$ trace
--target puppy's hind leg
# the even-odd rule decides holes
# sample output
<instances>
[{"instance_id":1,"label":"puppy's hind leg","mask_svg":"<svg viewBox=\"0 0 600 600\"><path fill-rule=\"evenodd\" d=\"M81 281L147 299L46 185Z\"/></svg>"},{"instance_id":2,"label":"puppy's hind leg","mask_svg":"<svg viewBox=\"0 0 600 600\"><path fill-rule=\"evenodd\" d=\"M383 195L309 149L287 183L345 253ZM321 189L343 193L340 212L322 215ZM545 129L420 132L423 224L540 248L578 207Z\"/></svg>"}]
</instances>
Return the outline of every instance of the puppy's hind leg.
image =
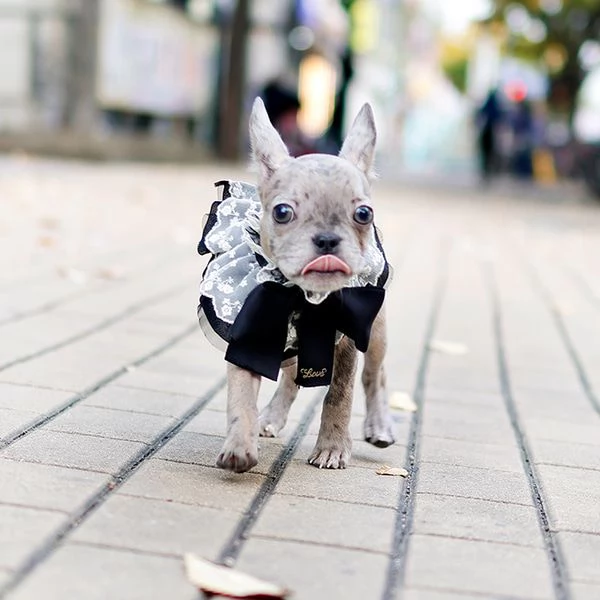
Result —
<instances>
[{"instance_id":1,"label":"puppy's hind leg","mask_svg":"<svg viewBox=\"0 0 600 600\"><path fill-rule=\"evenodd\" d=\"M261 412L259 418L259 435L265 437L276 437L286 424L290 408L297 396L299 388L294 381L297 370L297 361L290 365L282 368L282 376L275 393L268 405Z\"/></svg>"},{"instance_id":2,"label":"puppy's hind leg","mask_svg":"<svg viewBox=\"0 0 600 600\"><path fill-rule=\"evenodd\" d=\"M217 459L217 466L222 468L240 473L247 471L258 463L258 422L257 399L261 377L256 374L231 364L227 364L227 436L222 449Z\"/></svg>"},{"instance_id":3,"label":"puppy's hind leg","mask_svg":"<svg viewBox=\"0 0 600 600\"><path fill-rule=\"evenodd\" d=\"M364 425L364 437L366 441L380 448L385 448L395 442L387 397L385 372L383 364L386 350L386 333L384 308L382 308L373 324L369 346L365 356L362 378L366 399L366 415Z\"/></svg>"},{"instance_id":4,"label":"puppy's hind leg","mask_svg":"<svg viewBox=\"0 0 600 600\"><path fill-rule=\"evenodd\" d=\"M354 344L349 338L345 337L336 345L332 383L325 397L322 411L320 429L315 447L307 462L319 468L329 468L333 469L346 467L350 457L352 443L349 428L353 396L353 392L357 358Z\"/></svg>"}]
</instances>

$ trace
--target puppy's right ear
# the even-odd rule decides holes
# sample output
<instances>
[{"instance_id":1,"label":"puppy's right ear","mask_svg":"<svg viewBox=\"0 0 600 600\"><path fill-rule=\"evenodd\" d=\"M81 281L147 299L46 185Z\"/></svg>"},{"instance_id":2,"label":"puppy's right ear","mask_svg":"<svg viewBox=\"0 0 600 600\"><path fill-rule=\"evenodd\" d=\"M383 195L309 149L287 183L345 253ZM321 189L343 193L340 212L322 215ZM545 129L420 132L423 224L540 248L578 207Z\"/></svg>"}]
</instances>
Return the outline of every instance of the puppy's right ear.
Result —
<instances>
[{"instance_id":1,"label":"puppy's right ear","mask_svg":"<svg viewBox=\"0 0 600 600\"><path fill-rule=\"evenodd\" d=\"M253 159L258 166L260 171L260 176L262 180L268 180L273 174L290 156L288 150L277 131L273 126L270 121L262 99L257 97L254 102L250 118L249 127L249 133Z\"/></svg>"}]
</instances>

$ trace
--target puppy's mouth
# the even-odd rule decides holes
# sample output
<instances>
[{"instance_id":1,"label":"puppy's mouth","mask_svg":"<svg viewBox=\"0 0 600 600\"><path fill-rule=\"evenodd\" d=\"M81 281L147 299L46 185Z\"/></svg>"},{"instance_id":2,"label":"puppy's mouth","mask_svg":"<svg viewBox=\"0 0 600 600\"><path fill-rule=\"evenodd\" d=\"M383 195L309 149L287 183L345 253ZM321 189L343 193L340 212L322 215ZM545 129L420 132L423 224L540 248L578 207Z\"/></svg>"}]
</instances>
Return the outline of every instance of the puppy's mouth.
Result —
<instances>
[{"instance_id":1,"label":"puppy's mouth","mask_svg":"<svg viewBox=\"0 0 600 600\"><path fill-rule=\"evenodd\" d=\"M301 273L304 276L311 273L329 274L340 273L349 276L353 275L349 265L335 255L328 254L326 255L320 256L308 263L303 269Z\"/></svg>"}]
</instances>

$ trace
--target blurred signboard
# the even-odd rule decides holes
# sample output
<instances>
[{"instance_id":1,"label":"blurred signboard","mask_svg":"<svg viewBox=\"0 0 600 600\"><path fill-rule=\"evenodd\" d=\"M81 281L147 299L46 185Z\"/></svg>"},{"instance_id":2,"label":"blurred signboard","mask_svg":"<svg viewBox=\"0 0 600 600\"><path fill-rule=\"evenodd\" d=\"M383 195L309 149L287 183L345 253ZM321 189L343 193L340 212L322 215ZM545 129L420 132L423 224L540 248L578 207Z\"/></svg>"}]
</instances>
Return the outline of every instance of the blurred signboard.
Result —
<instances>
[{"instance_id":1,"label":"blurred signboard","mask_svg":"<svg viewBox=\"0 0 600 600\"><path fill-rule=\"evenodd\" d=\"M195 23L179 12L167 6L156 5L140 0L102 0L101 6L98 43L98 63L96 89L97 99L101 107L164 116L180 116L200 114L208 109L216 83L216 56L218 44L218 33L213 27Z\"/></svg>"}]
</instances>

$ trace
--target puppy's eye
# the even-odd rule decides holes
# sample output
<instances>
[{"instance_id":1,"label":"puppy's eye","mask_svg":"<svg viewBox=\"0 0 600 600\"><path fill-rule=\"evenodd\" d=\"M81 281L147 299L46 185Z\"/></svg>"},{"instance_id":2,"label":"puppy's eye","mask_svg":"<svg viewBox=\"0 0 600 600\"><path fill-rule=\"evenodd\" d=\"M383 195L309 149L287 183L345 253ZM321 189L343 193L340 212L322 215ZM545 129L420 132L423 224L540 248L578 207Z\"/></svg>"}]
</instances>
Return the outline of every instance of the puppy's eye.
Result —
<instances>
[{"instance_id":1,"label":"puppy's eye","mask_svg":"<svg viewBox=\"0 0 600 600\"><path fill-rule=\"evenodd\" d=\"M294 215L294 211L292 207L288 204L282 203L274 206L272 214L273 214L273 219L278 223L283 224L287 224L293 219Z\"/></svg>"},{"instance_id":2,"label":"puppy's eye","mask_svg":"<svg viewBox=\"0 0 600 600\"><path fill-rule=\"evenodd\" d=\"M373 210L367 206L360 206L356 208L354 215L354 220L358 223L364 225L370 224L373 220L374 216Z\"/></svg>"}]
</instances>

